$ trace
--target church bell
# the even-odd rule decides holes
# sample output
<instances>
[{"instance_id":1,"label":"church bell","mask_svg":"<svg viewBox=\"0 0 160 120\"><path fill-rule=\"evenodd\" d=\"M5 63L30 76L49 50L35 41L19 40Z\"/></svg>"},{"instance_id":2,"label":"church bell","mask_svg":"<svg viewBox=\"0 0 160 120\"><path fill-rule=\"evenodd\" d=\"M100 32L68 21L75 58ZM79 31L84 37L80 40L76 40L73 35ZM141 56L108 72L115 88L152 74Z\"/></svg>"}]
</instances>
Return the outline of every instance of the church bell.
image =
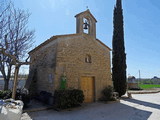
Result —
<instances>
[{"instance_id":1,"label":"church bell","mask_svg":"<svg viewBox=\"0 0 160 120\"><path fill-rule=\"evenodd\" d=\"M89 26L89 25L86 20L84 23L84 29L87 30Z\"/></svg>"}]
</instances>

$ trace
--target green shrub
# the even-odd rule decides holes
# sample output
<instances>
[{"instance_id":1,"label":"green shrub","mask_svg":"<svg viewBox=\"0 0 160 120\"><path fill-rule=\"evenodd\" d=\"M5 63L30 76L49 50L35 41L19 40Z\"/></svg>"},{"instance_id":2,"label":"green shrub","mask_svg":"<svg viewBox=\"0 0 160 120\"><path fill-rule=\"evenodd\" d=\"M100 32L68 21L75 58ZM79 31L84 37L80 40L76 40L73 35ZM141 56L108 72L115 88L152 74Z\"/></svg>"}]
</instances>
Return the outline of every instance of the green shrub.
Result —
<instances>
[{"instance_id":1,"label":"green shrub","mask_svg":"<svg viewBox=\"0 0 160 120\"><path fill-rule=\"evenodd\" d=\"M30 100L30 97L28 93L24 92L24 90L22 89L17 89L16 94L16 100L22 100L24 104L24 107L28 106L26 105L29 104ZM0 91L0 99L7 99L11 98L12 94L11 90L5 90L7 91L1 90Z\"/></svg>"},{"instance_id":2,"label":"green shrub","mask_svg":"<svg viewBox=\"0 0 160 120\"><path fill-rule=\"evenodd\" d=\"M102 98L101 96L100 101L108 101L113 100L113 94L114 90L112 86L107 86L102 92Z\"/></svg>"},{"instance_id":3,"label":"green shrub","mask_svg":"<svg viewBox=\"0 0 160 120\"><path fill-rule=\"evenodd\" d=\"M82 102L83 104L84 98L83 92L82 90L74 89L72 90L56 90L54 96L54 103L56 108L63 109L74 107L80 105Z\"/></svg>"},{"instance_id":4,"label":"green shrub","mask_svg":"<svg viewBox=\"0 0 160 120\"><path fill-rule=\"evenodd\" d=\"M9 90L4 90L6 91L0 90L0 99L6 99L11 98L11 95L13 93Z\"/></svg>"}]
</instances>

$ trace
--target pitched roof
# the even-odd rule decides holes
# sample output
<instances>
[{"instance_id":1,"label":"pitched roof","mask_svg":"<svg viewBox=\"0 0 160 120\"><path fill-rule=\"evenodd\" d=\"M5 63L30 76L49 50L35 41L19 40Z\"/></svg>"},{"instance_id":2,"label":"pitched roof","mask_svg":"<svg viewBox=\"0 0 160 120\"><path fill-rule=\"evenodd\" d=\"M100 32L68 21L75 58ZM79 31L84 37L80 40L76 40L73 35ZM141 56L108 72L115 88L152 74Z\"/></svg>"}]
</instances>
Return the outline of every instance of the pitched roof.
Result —
<instances>
[{"instance_id":1,"label":"pitched roof","mask_svg":"<svg viewBox=\"0 0 160 120\"><path fill-rule=\"evenodd\" d=\"M34 49L29 52L29 55L32 51L33 52L37 50L47 44L54 40L55 40L60 37L64 37L73 36L82 35L80 34L88 35L84 33L75 33L77 34L73 34L59 35L53 36L49 39L42 43L38 46L34 48ZM111 51L111 48L110 48L101 41L98 39L96 39L98 42Z\"/></svg>"},{"instance_id":2,"label":"pitched roof","mask_svg":"<svg viewBox=\"0 0 160 120\"><path fill-rule=\"evenodd\" d=\"M107 48L111 51L111 48L110 48L101 41L98 39L96 39L97 41Z\"/></svg>"},{"instance_id":3,"label":"pitched roof","mask_svg":"<svg viewBox=\"0 0 160 120\"><path fill-rule=\"evenodd\" d=\"M93 15L91 13L89 9L87 9L87 10L76 15L74 16L77 17L80 15L87 14L91 15L92 18L97 22L97 21Z\"/></svg>"},{"instance_id":4,"label":"pitched roof","mask_svg":"<svg viewBox=\"0 0 160 120\"><path fill-rule=\"evenodd\" d=\"M54 36L52 37L39 45L30 51L29 50L29 54L32 52L37 50L43 46L56 39L58 38L55 36Z\"/></svg>"}]
</instances>

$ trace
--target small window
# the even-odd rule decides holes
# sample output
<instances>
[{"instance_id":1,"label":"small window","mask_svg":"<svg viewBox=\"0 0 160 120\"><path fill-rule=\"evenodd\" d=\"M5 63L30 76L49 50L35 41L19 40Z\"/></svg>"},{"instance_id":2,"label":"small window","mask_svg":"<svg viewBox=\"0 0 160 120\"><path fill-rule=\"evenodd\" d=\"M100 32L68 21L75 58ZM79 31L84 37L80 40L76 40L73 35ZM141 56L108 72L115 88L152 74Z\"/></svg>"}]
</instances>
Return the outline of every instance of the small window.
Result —
<instances>
[{"instance_id":1,"label":"small window","mask_svg":"<svg viewBox=\"0 0 160 120\"><path fill-rule=\"evenodd\" d=\"M90 55L86 55L85 60L86 63L91 63L91 56Z\"/></svg>"}]
</instances>

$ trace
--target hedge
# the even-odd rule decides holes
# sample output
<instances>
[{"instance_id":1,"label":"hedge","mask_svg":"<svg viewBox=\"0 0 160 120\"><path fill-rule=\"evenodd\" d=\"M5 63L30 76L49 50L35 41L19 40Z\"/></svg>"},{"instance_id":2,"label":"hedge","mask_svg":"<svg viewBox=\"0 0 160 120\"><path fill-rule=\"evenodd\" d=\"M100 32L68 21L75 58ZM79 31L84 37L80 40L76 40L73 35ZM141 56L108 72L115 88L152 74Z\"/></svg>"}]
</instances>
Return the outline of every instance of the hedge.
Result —
<instances>
[{"instance_id":1,"label":"hedge","mask_svg":"<svg viewBox=\"0 0 160 120\"><path fill-rule=\"evenodd\" d=\"M63 109L74 107L79 106L82 102L83 104L84 98L83 91L81 90L75 89L71 89L73 90L56 90L54 96L54 104L56 108Z\"/></svg>"}]
</instances>

